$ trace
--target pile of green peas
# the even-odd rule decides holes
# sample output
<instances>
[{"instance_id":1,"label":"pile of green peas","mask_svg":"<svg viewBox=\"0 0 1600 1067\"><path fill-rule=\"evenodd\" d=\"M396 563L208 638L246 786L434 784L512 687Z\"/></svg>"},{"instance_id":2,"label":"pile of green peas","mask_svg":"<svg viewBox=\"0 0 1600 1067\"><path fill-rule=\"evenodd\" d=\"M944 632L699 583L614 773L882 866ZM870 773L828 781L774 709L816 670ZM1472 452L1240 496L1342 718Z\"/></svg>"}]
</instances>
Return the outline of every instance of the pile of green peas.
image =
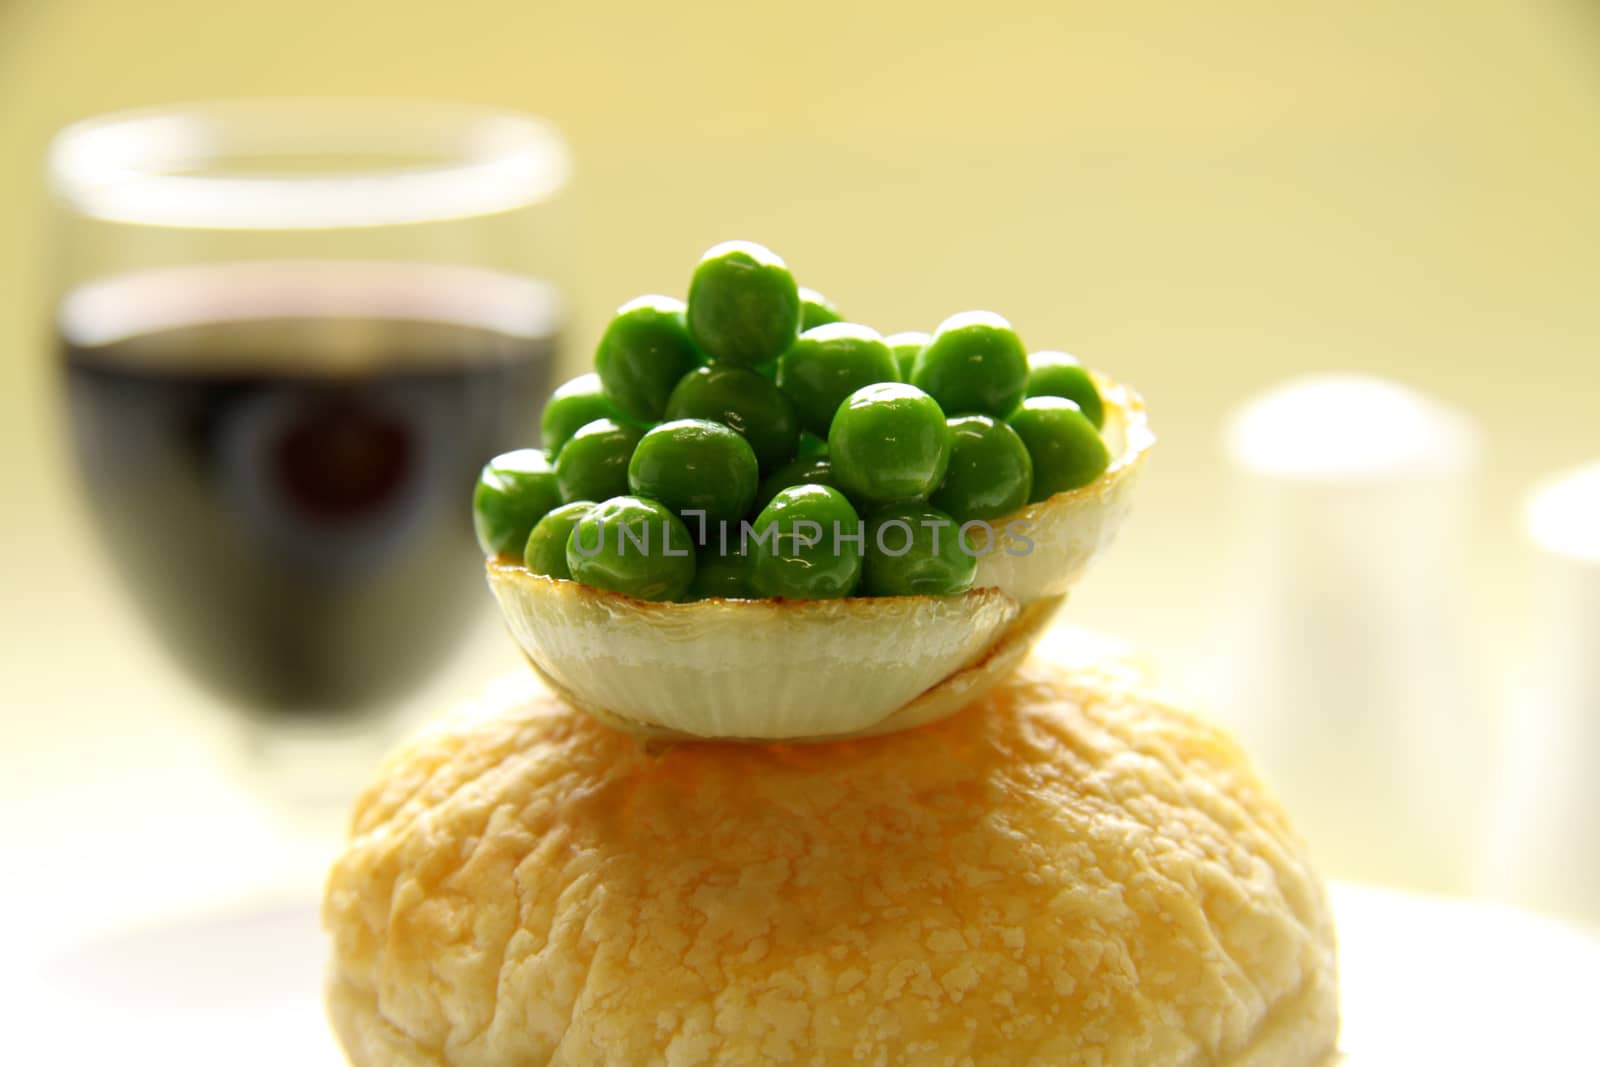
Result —
<instances>
[{"instance_id":1,"label":"pile of green peas","mask_svg":"<svg viewBox=\"0 0 1600 1067\"><path fill-rule=\"evenodd\" d=\"M484 466L474 493L475 527L486 555L523 564L535 573L653 601L961 594L971 586L983 547L972 528L1099 478L1111 458L1101 438L1103 402L1089 373L1065 352L1029 352L1007 321L989 311L962 312L933 332L889 335L847 321L821 293L799 287L783 260L761 245L736 240L710 248L693 271L686 299L645 295L620 306L596 346L595 369L558 387L541 415L542 447L505 453Z\"/></svg>"}]
</instances>

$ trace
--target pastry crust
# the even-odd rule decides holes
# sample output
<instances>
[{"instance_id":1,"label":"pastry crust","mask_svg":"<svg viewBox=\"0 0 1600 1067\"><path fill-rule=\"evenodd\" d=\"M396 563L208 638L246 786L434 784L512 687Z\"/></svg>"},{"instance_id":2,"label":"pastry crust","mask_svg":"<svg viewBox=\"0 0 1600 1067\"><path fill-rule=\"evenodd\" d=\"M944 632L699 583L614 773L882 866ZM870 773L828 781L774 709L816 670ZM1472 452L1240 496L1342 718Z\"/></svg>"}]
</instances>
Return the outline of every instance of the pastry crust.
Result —
<instances>
[{"instance_id":1,"label":"pastry crust","mask_svg":"<svg viewBox=\"0 0 1600 1067\"><path fill-rule=\"evenodd\" d=\"M510 680L397 753L356 806L348 848L332 870L323 911L334 945L327 1004L336 1029L356 1067L807 1064L1204 1067L1310 1067L1331 1057L1338 1025L1334 941L1328 902L1297 838L1235 744L1217 729L1145 692L1135 673L1113 662L1065 666L1036 656L983 699L947 720L883 738L808 745L684 744L648 747L567 708L530 679Z\"/></svg>"}]
</instances>

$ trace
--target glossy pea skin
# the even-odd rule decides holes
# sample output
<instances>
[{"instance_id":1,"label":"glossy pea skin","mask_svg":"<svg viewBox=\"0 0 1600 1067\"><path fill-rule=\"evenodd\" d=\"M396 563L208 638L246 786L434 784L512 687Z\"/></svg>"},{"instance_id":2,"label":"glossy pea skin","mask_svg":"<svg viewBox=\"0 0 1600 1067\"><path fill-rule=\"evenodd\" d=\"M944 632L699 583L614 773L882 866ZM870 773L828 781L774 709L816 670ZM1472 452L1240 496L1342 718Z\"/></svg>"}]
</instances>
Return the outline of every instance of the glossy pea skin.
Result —
<instances>
[{"instance_id":1,"label":"glossy pea skin","mask_svg":"<svg viewBox=\"0 0 1600 1067\"><path fill-rule=\"evenodd\" d=\"M1027 447L1033 466L1033 486L1029 496L1030 503L1089 484L1101 475L1109 466L1109 453L1099 434L1075 403L1059 396L1030 397L1008 421Z\"/></svg>"},{"instance_id":2,"label":"glossy pea skin","mask_svg":"<svg viewBox=\"0 0 1600 1067\"><path fill-rule=\"evenodd\" d=\"M702 360L687 330L684 303L671 297L647 294L620 306L608 325L596 349L595 367L605 395L622 415L635 421L650 422L660 419L671 392L683 375L695 368Z\"/></svg>"},{"instance_id":3,"label":"glossy pea skin","mask_svg":"<svg viewBox=\"0 0 1600 1067\"><path fill-rule=\"evenodd\" d=\"M769 471L793 458L798 447L799 427L793 404L771 381L750 369L724 365L697 368L682 378L669 397L664 416L667 420L704 419L722 423L744 438L754 452L762 471Z\"/></svg>"},{"instance_id":4,"label":"glossy pea skin","mask_svg":"<svg viewBox=\"0 0 1600 1067\"><path fill-rule=\"evenodd\" d=\"M556 476L563 501L602 500L628 493L628 466L634 450L644 431L640 428L614 419L604 418L585 424L566 443L556 461Z\"/></svg>"},{"instance_id":5,"label":"glossy pea skin","mask_svg":"<svg viewBox=\"0 0 1600 1067\"><path fill-rule=\"evenodd\" d=\"M695 569L694 544L681 520L660 502L623 495L596 504L574 525L567 546L567 565L572 578L588 586L650 601L680 600L692 585Z\"/></svg>"},{"instance_id":6,"label":"glossy pea skin","mask_svg":"<svg viewBox=\"0 0 1600 1067\"><path fill-rule=\"evenodd\" d=\"M814 484L834 486L831 461L826 455L798 458L778 468L761 481L753 507L758 513L782 490L799 484Z\"/></svg>"},{"instance_id":7,"label":"glossy pea skin","mask_svg":"<svg viewBox=\"0 0 1600 1067\"><path fill-rule=\"evenodd\" d=\"M862 590L868 596L955 595L969 590L976 575L977 558L962 542L958 521L938 509L914 505L877 511L868 522Z\"/></svg>"},{"instance_id":8,"label":"glossy pea skin","mask_svg":"<svg viewBox=\"0 0 1600 1067\"><path fill-rule=\"evenodd\" d=\"M993 519L1008 515L1028 502L1032 488L1033 472L1032 460L1022 439L1010 425L986 415L966 415L947 420L952 442L951 458L945 480L928 501L932 506L950 515L959 522Z\"/></svg>"},{"instance_id":9,"label":"glossy pea skin","mask_svg":"<svg viewBox=\"0 0 1600 1067\"><path fill-rule=\"evenodd\" d=\"M621 413L605 395L597 373L589 372L570 379L555 390L546 403L541 416L541 443L552 458L558 457L562 447L578 429L592 421L604 418L622 419Z\"/></svg>"},{"instance_id":10,"label":"glossy pea skin","mask_svg":"<svg viewBox=\"0 0 1600 1067\"><path fill-rule=\"evenodd\" d=\"M899 380L910 383L915 358L931 340L931 335L922 331L906 331L887 336L885 340L894 355L899 373Z\"/></svg>"},{"instance_id":11,"label":"glossy pea skin","mask_svg":"<svg viewBox=\"0 0 1600 1067\"><path fill-rule=\"evenodd\" d=\"M496 456L483 467L473 493L474 530L480 547L488 557L515 557L520 554L531 530L542 517L562 501L557 476L544 452L533 449L522 449Z\"/></svg>"},{"instance_id":12,"label":"glossy pea skin","mask_svg":"<svg viewBox=\"0 0 1600 1067\"><path fill-rule=\"evenodd\" d=\"M987 311L972 311L956 314L942 323L926 347L914 359L911 382L931 394L948 415L985 414L1006 418L1024 397L1028 376L1027 352L1021 340L1005 319Z\"/></svg>"},{"instance_id":13,"label":"glossy pea skin","mask_svg":"<svg viewBox=\"0 0 1600 1067\"><path fill-rule=\"evenodd\" d=\"M730 528L725 541L715 537L697 551L695 576L686 599L699 600L711 598L740 599L752 599L758 597L750 582L748 555L744 554L739 528Z\"/></svg>"},{"instance_id":14,"label":"glossy pea skin","mask_svg":"<svg viewBox=\"0 0 1600 1067\"><path fill-rule=\"evenodd\" d=\"M633 495L658 501L682 517L699 540L706 528L714 531L719 523L735 523L746 514L754 500L759 480L758 464L753 450L742 437L721 423L696 419L683 419L663 423L646 432L635 448L627 469L628 485Z\"/></svg>"},{"instance_id":15,"label":"glossy pea skin","mask_svg":"<svg viewBox=\"0 0 1600 1067\"><path fill-rule=\"evenodd\" d=\"M899 381L893 354L875 330L856 324L834 322L803 333L778 361L777 384L794 404L803 429L826 438L834 415L843 400L858 389L874 383Z\"/></svg>"},{"instance_id":16,"label":"glossy pea skin","mask_svg":"<svg viewBox=\"0 0 1600 1067\"><path fill-rule=\"evenodd\" d=\"M777 357L789 347L799 333L802 313L798 286L783 260L764 246L744 241L731 241L717 245L704 254L692 277L688 294L687 323L690 337L715 362L754 367Z\"/></svg>"},{"instance_id":17,"label":"glossy pea skin","mask_svg":"<svg viewBox=\"0 0 1600 1067\"><path fill-rule=\"evenodd\" d=\"M571 575L567 560L566 550L572 530L577 524L595 505L593 501L573 501L551 510L535 525L526 542L523 559L524 566L533 573L559 579L570 579Z\"/></svg>"},{"instance_id":18,"label":"glossy pea skin","mask_svg":"<svg viewBox=\"0 0 1600 1067\"><path fill-rule=\"evenodd\" d=\"M888 382L866 386L853 392L840 404L831 424L828 440L834 483L853 501L872 506L925 500L944 481L951 456L951 437L943 411L927 393L909 384Z\"/></svg>"},{"instance_id":19,"label":"glossy pea skin","mask_svg":"<svg viewBox=\"0 0 1600 1067\"><path fill-rule=\"evenodd\" d=\"M1066 353L1055 351L1041 351L1028 355L1029 374L1026 395L1030 397L1045 395L1062 397L1074 401L1097 430L1103 428L1104 412L1102 399L1090 375L1077 358Z\"/></svg>"},{"instance_id":20,"label":"glossy pea skin","mask_svg":"<svg viewBox=\"0 0 1600 1067\"><path fill-rule=\"evenodd\" d=\"M801 331L808 330L818 326L843 321L843 316L839 313L835 304L820 292L806 287L799 287L799 293L801 304Z\"/></svg>"},{"instance_id":21,"label":"glossy pea skin","mask_svg":"<svg viewBox=\"0 0 1600 1067\"><path fill-rule=\"evenodd\" d=\"M852 539L861 533L860 517L845 496L834 489L819 485L799 485L782 490L762 511L753 524L749 543L751 584L761 596L800 599L825 599L849 596L859 584L862 568L862 542L835 537L835 530Z\"/></svg>"}]
</instances>

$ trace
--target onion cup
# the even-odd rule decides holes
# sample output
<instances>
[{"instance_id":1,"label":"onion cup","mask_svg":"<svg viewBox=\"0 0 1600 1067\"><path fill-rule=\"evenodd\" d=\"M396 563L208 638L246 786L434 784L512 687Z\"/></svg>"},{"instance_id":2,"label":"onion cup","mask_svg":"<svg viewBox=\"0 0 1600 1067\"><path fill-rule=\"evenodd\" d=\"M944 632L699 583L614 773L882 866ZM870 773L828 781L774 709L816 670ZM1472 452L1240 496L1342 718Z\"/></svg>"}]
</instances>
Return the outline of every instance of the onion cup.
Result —
<instances>
[{"instance_id":1,"label":"onion cup","mask_svg":"<svg viewBox=\"0 0 1600 1067\"><path fill-rule=\"evenodd\" d=\"M1020 662L1073 586L1113 538L1130 507L1133 485L1154 440L1140 398L1127 388L1096 375L1105 406L1104 438L1113 461L1095 482L1030 505L991 523L992 545L980 531L967 535L980 557L973 589L954 596L853 597L827 600L710 599L687 603L647 602L573 582L534 574L518 563L490 559L487 578L513 637L537 672L565 699L612 725L652 740L686 737L770 742L833 740L892 732L944 718L978 697Z\"/></svg>"}]
</instances>

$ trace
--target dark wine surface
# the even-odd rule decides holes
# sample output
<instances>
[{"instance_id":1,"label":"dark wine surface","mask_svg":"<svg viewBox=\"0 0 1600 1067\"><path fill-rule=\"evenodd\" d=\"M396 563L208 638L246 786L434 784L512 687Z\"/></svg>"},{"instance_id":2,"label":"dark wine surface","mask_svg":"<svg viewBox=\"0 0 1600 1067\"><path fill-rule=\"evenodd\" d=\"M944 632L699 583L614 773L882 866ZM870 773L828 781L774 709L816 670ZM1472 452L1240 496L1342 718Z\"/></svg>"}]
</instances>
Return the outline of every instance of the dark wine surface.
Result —
<instances>
[{"instance_id":1,"label":"dark wine surface","mask_svg":"<svg viewBox=\"0 0 1600 1067\"><path fill-rule=\"evenodd\" d=\"M548 287L525 279L463 268L365 264L244 264L151 273L98 283L68 295L58 315L72 427L93 515L144 613L181 661L208 686L249 709L276 714L330 715L393 700L437 666L487 600L471 523L470 495L478 468L495 453L535 443L559 333L559 310Z\"/></svg>"}]
</instances>

